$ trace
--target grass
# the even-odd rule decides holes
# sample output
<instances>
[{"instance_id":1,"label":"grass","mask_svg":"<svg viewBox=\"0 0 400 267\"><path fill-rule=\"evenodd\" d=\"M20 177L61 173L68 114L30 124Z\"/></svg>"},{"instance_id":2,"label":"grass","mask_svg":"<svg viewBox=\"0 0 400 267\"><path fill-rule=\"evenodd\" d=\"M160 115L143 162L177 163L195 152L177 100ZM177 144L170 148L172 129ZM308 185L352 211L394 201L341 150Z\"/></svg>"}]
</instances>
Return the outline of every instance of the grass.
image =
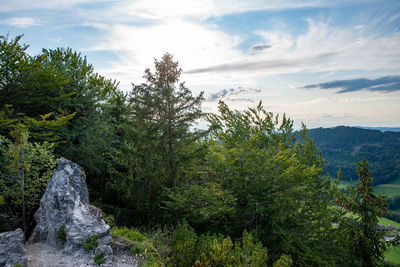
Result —
<instances>
[{"instance_id":1,"label":"grass","mask_svg":"<svg viewBox=\"0 0 400 267\"><path fill-rule=\"evenodd\" d=\"M400 223L394 221L386 218L381 217L379 220L380 223L384 225L392 225L398 228L400 228Z\"/></svg>"},{"instance_id":2,"label":"grass","mask_svg":"<svg viewBox=\"0 0 400 267\"><path fill-rule=\"evenodd\" d=\"M400 185L390 184L383 184L375 187L374 186L374 191L375 193L379 193L388 197L393 197L397 195L400 195Z\"/></svg>"},{"instance_id":3,"label":"grass","mask_svg":"<svg viewBox=\"0 0 400 267\"><path fill-rule=\"evenodd\" d=\"M397 195L400 195L400 177L395 180L394 180L390 183L386 184L382 184L374 187L375 194L376 193L380 193L388 197L393 197Z\"/></svg>"},{"instance_id":4,"label":"grass","mask_svg":"<svg viewBox=\"0 0 400 267\"><path fill-rule=\"evenodd\" d=\"M137 229L124 227L114 227L112 230L112 235L125 241L129 244L131 252L137 257L141 257L145 259L145 261L141 263L141 266L162 266L162 260L157 250L153 244L152 240L151 240L144 235L140 233Z\"/></svg>"},{"instance_id":5,"label":"grass","mask_svg":"<svg viewBox=\"0 0 400 267\"><path fill-rule=\"evenodd\" d=\"M399 264L400 264L400 247L396 247L394 248L390 248L386 254L385 252L385 258L386 258L388 262Z\"/></svg>"},{"instance_id":6,"label":"grass","mask_svg":"<svg viewBox=\"0 0 400 267\"><path fill-rule=\"evenodd\" d=\"M394 247L396 248L391 248L385 253L385 257L388 261L389 262L393 263L400 264L400 247ZM385 218L380 218L379 222L383 224L384 225L392 225L398 228L400 228L400 223L398 223L389 219Z\"/></svg>"},{"instance_id":7,"label":"grass","mask_svg":"<svg viewBox=\"0 0 400 267\"><path fill-rule=\"evenodd\" d=\"M400 208L391 210L389 211L392 212L392 213L400 215Z\"/></svg>"},{"instance_id":8,"label":"grass","mask_svg":"<svg viewBox=\"0 0 400 267\"><path fill-rule=\"evenodd\" d=\"M385 184L381 184L377 186L374 187L374 193L379 194L379 193L388 197L393 197L397 195L400 195L400 177L395 180L394 180L390 183ZM347 181L341 180L338 186L341 189L345 189L346 187L351 185L349 181ZM357 182L358 181L353 181L353 184L356 184Z\"/></svg>"}]
</instances>

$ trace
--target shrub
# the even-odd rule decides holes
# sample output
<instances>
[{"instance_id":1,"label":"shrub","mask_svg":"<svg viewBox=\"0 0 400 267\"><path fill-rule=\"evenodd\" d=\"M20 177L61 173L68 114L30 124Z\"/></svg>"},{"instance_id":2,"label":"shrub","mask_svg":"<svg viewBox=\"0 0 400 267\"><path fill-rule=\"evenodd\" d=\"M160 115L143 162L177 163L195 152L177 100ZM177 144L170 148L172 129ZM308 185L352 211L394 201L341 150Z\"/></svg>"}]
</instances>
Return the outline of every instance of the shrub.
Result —
<instances>
[{"instance_id":1,"label":"shrub","mask_svg":"<svg viewBox=\"0 0 400 267\"><path fill-rule=\"evenodd\" d=\"M237 242L234 244L229 236L204 234L198 237L191 226L184 221L177 226L172 236L172 251L170 260L171 266L212 266L216 267L221 266L266 266L268 260L267 253L267 249L262 247L262 243L250 233L244 230L241 242Z\"/></svg>"},{"instance_id":2,"label":"shrub","mask_svg":"<svg viewBox=\"0 0 400 267\"><path fill-rule=\"evenodd\" d=\"M84 246L85 250L89 250L88 251L95 249L96 248L98 244L98 240L100 236L99 234L95 234L87 238L83 244L83 248Z\"/></svg>"},{"instance_id":3,"label":"shrub","mask_svg":"<svg viewBox=\"0 0 400 267\"><path fill-rule=\"evenodd\" d=\"M273 267L288 267L292 266L293 262L290 255L282 254L280 258L273 264Z\"/></svg>"},{"instance_id":4,"label":"shrub","mask_svg":"<svg viewBox=\"0 0 400 267\"><path fill-rule=\"evenodd\" d=\"M57 230L57 239L62 243L64 243L66 240L66 234L65 230L66 226L64 225L63 225Z\"/></svg>"},{"instance_id":5,"label":"shrub","mask_svg":"<svg viewBox=\"0 0 400 267\"><path fill-rule=\"evenodd\" d=\"M101 252L97 254L94 256L94 261L99 265L103 264L105 261L104 257L103 252Z\"/></svg>"},{"instance_id":6,"label":"shrub","mask_svg":"<svg viewBox=\"0 0 400 267\"><path fill-rule=\"evenodd\" d=\"M171 257L171 262L173 266L191 266L195 259L195 251L197 239L197 236L193 228L184 220L182 223L179 223L172 236L172 247L173 253Z\"/></svg>"}]
</instances>

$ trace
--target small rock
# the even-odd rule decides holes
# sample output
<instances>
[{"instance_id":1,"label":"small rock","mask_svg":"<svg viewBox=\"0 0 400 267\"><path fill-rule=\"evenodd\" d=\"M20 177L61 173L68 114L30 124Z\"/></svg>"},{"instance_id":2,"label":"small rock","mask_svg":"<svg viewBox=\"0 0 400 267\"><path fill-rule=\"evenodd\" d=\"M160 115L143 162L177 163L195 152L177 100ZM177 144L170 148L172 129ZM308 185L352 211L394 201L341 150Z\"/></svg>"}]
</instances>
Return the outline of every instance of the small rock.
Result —
<instances>
[{"instance_id":1,"label":"small rock","mask_svg":"<svg viewBox=\"0 0 400 267\"><path fill-rule=\"evenodd\" d=\"M25 240L23 231L21 229L17 229L17 230L9 232L5 232L0 234L0 266L12 267L15 264L19 263L26 267L27 265L27 256L26 251L24 247L24 240Z\"/></svg>"}]
</instances>

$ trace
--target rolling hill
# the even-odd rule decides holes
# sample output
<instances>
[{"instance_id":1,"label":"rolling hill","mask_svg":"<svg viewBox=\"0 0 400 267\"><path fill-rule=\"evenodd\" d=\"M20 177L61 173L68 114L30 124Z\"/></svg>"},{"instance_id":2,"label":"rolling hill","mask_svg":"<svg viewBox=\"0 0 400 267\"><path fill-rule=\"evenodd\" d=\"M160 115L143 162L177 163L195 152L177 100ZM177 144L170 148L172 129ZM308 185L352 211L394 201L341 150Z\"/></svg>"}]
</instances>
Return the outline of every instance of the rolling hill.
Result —
<instances>
[{"instance_id":1,"label":"rolling hill","mask_svg":"<svg viewBox=\"0 0 400 267\"><path fill-rule=\"evenodd\" d=\"M400 132L387 131L383 132L379 130L363 129L355 127L340 126L332 128L317 128L308 130L309 137L315 140L315 144L320 148L324 159L326 162L326 173L336 178L337 171L341 169L342 175L342 179L346 181L352 180L356 181L358 178L356 172L356 163L364 159L368 161L374 180L374 185L381 185L380 190L385 190L392 195L397 193L398 189L400 195L400 188L394 188L391 186L385 186L385 184L390 184L400 178Z\"/></svg>"}]
</instances>

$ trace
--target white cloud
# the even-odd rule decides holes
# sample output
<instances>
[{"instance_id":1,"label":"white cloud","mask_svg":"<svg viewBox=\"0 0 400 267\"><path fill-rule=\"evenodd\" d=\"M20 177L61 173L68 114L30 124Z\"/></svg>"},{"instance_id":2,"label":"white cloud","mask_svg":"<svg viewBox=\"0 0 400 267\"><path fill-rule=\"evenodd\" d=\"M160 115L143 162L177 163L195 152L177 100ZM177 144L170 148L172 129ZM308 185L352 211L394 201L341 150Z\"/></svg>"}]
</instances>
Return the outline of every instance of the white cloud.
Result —
<instances>
[{"instance_id":1,"label":"white cloud","mask_svg":"<svg viewBox=\"0 0 400 267\"><path fill-rule=\"evenodd\" d=\"M24 28L30 27L32 26L36 26L40 25L40 21L34 18L28 17L14 17L16 18L11 18L1 21L5 24L17 27Z\"/></svg>"},{"instance_id":2,"label":"white cloud","mask_svg":"<svg viewBox=\"0 0 400 267\"><path fill-rule=\"evenodd\" d=\"M319 6L332 5L331 1L318 1L312 0L300 1L294 0L276 1L254 0L245 1L239 0L205 0L201 1L193 0L171 0L167 1L151 0L139 0L137 1L127 1L127 9L131 15L139 16L145 18L157 19L183 17L189 17L206 18L212 16L218 16L226 14L258 10L272 10L296 8Z\"/></svg>"},{"instance_id":3,"label":"white cloud","mask_svg":"<svg viewBox=\"0 0 400 267\"><path fill-rule=\"evenodd\" d=\"M236 62L219 65L211 65L206 68L201 68L192 70L193 73L212 72L229 72L234 73L250 71L262 74L289 73L304 71L318 72L325 71L350 70L360 69L373 70L385 69L390 70L396 70L400 69L400 48L397 43L400 43L400 33L395 33L384 36L371 33L360 32L349 27L345 28L337 27L308 19L309 28L307 32L299 36L290 35L287 33L279 31L261 31L255 32L264 38L266 44L270 45L270 48L259 51L255 54L245 55L244 53L241 58L237 58Z\"/></svg>"},{"instance_id":4,"label":"white cloud","mask_svg":"<svg viewBox=\"0 0 400 267\"><path fill-rule=\"evenodd\" d=\"M59 9L68 8L78 5L76 4L89 3L98 3L105 2L105 0L48 0L42 0L38 1L28 0L2 0L0 7L0 12L17 11L24 10L47 9Z\"/></svg>"}]
</instances>

